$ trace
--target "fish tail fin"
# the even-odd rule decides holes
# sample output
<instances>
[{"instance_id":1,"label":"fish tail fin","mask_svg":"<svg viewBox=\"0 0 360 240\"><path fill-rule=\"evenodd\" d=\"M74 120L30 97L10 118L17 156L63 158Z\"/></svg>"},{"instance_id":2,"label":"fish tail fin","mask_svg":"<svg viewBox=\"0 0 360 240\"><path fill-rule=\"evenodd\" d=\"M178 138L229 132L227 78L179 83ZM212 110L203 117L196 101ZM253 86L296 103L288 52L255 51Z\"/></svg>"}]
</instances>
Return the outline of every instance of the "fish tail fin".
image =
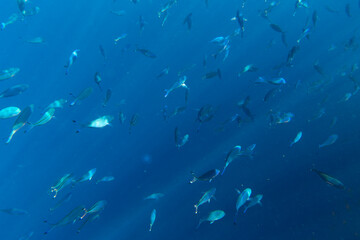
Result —
<instances>
[{"instance_id":1,"label":"fish tail fin","mask_svg":"<svg viewBox=\"0 0 360 240\"><path fill-rule=\"evenodd\" d=\"M264 78L262 77L258 77L258 79L254 82L257 84L261 83L265 83L266 82Z\"/></svg>"},{"instance_id":2,"label":"fish tail fin","mask_svg":"<svg viewBox=\"0 0 360 240\"><path fill-rule=\"evenodd\" d=\"M170 90L166 89L164 90L165 94L164 97L166 98L170 92L168 91Z\"/></svg>"},{"instance_id":3,"label":"fish tail fin","mask_svg":"<svg viewBox=\"0 0 360 240\"><path fill-rule=\"evenodd\" d=\"M221 175L223 175L226 169L226 167L224 167L222 173L221 171Z\"/></svg>"},{"instance_id":4,"label":"fish tail fin","mask_svg":"<svg viewBox=\"0 0 360 240\"><path fill-rule=\"evenodd\" d=\"M80 218L81 220L87 215L88 211L84 208L84 213Z\"/></svg>"},{"instance_id":5,"label":"fish tail fin","mask_svg":"<svg viewBox=\"0 0 360 240\"><path fill-rule=\"evenodd\" d=\"M198 204L194 205L195 209L195 214L199 213L198 212L198 205L196 205Z\"/></svg>"},{"instance_id":6,"label":"fish tail fin","mask_svg":"<svg viewBox=\"0 0 360 240\"><path fill-rule=\"evenodd\" d=\"M197 181L198 179L194 172L191 172L191 174L193 177L193 178L189 183L191 184Z\"/></svg>"},{"instance_id":7,"label":"fish tail fin","mask_svg":"<svg viewBox=\"0 0 360 240\"><path fill-rule=\"evenodd\" d=\"M14 130L13 129L7 141L6 140L6 144L10 143L11 139L12 141L13 135L17 132Z\"/></svg>"}]
</instances>

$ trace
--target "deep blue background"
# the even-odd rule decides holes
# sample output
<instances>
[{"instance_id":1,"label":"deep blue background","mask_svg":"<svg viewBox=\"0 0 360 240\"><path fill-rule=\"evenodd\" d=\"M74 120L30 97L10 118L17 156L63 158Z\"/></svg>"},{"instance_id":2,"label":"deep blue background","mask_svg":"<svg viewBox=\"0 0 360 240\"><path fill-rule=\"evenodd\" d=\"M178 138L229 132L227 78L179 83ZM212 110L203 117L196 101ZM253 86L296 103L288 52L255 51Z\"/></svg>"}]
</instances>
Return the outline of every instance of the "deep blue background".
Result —
<instances>
[{"instance_id":1,"label":"deep blue background","mask_svg":"<svg viewBox=\"0 0 360 240\"><path fill-rule=\"evenodd\" d=\"M241 2L229 0L209 0L209 8L200 0L180 0L169 12L169 19L162 28L157 13L166 1L142 0L136 5L127 0L85 1L62 0L58 1L33 0L30 4L40 6L40 13L10 25L0 34L0 68L20 67L21 71L13 78L0 83L2 91L15 84L25 83L30 85L29 90L19 96L0 100L0 107L35 105L35 110L29 121L36 121L41 115L43 108L56 99L63 98L71 99L69 93L77 94L84 88L92 86L95 93L75 107L56 110L56 118L47 124L24 134L23 129L16 134L10 144L0 144L0 208L19 208L29 211L29 216L13 216L0 213L0 239L15 239L34 230L33 239L220 239L356 239L359 226L360 202L359 181L359 96L355 95L348 102L338 103L344 94L353 91L353 84L347 77L353 64L359 62L359 50L344 50L344 44L354 35L358 45L359 35L357 31L360 15L357 1L350 0L352 17L347 17L343 1L310 1L310 9L300 8L293 18L294 1L284 1L269 14L272 21L282 27L287 35L289 46L283 47L279 33L273 31L257 13L267 5L262 1L248 1L242 11L246 18L244 38L236 37L231 42L230 55L225 62L211 58L217 47L208 42L215 37L229 35L239 26L230 20L241 6ZM258 76L273 77L277 74L272 68L284 62L290 48L294 45L313 10L317 10L319 17L318 23L309 40L304 39L294 61L294 68L284 68L281 75L288 82L275 97L264 103L263 96L274 86L253 84ZM100 200L107 200L108 204L98 220L88 224L78 236L75 225L58 228L44 238L42 233L49 228L43 221L55 222L77 205L84 204L88 207ZM224 174L210 183L187 184L191 178L190 171L203 172L213 168L222 168L226 154L235 145L247 146L253 143L257 144L254 159L242 158L232 163ZM56 202L47 194L50 187L63 175L70 172L80 176L95 166L98 170L93 181L83 183L59 193L59 198L72 190L73 198L51 215L48 210ZM194 68L186 72L190 89L188 109L184 113L164 122L161 110L166 104L170 112L184 103L183 89L177 90L164 99L164 89L168 88L178 79L177 72L196 63ZM237 195L233 188L252 188L254 194L263 193L263 207L257 206L239 215L238 226L232 225ZM237 128L235 123L227 124L224 131L217 131L222 123L236 113L243 114L235 103L251 95L249 107L255 115L255 121ZM78 128L72 121L87 122L107 113L116 116L112 126L101 129L81 129L80 134L75 133ZM269 128L267 114L270 109L283 112L294 112L295 118L287 124ZM217 107L216 115L197 132L196 111L207 103ZM310 170L313 166L338 178L348 187L342 191L327 185ZM313 68L314 60L318 60L331 82L320 89L309 93L307 88L312 82L323 79ZM195 231L199 218L216 209L224 210L227 217L211 225L204 223L199 230ZM216 200L201 206L199 216L194 215L194 205L205 191L212 187L217 187ZM111 88L113 95L107 107L102 107L105 91L100 92L93 80L95 71L101 72L103 90ZM190 141L180 150L175 147L173 134L177 125L183 134L190 133ZM18 11L16 0L1 4L0 12L1 22ZM66 77L63 68L71 52L80 48L79 57ZM2 141L5 142L15 119L1 120L0 129ZM318 145L334 132L339 135L338 141L329 147L318 149ZM223 79L202 80L202 74L221 68ZM147 58L134 51L136 45L149 49L157 55L156 59ZM244 66L251 63L260 68L258 72L236 77ZM157 218L152 233L147 232L152 208L157 208ZM38 36L44 37L47 42L42 45L31 45L23 40ZM155 192L163 192L165 197L157 201L143 201L144 197ZM189 32L182 22L189 12L193 12L193 27ZM140 120L129 135L129 120L136 112ZM113 175L116 181L96 185L95 181L106 175ZM318 120L307 122L323 106L326 110L325 116ZM290 149L288 145L301 129L304 138ZM170 74L158 80L156 75L166 66L170 67ZM139 32L138 15L143 16L147 23L143 32ZM120 110L127 114L126 124L121 125L117 117ZM124 32L129 36L114 46L114 39ZM99 50L100 43L105 50L107 58L105 65ZM127 15L119 17L109 12L122 9ZM331 119L336 116L339 122L330 130ZM204 55L209 56L206 68L201 65ZM324 9L326 5L340 12L330 13ZM326 51L332 44L338 46L333 52ZM275 41L272 48L267 47L271 40ZM296 81L301 81L301 85L295 89ZM353 77L360 79L358 70ZM129 51L121 50L130 44Z\"/></svg>"}]
</instances>

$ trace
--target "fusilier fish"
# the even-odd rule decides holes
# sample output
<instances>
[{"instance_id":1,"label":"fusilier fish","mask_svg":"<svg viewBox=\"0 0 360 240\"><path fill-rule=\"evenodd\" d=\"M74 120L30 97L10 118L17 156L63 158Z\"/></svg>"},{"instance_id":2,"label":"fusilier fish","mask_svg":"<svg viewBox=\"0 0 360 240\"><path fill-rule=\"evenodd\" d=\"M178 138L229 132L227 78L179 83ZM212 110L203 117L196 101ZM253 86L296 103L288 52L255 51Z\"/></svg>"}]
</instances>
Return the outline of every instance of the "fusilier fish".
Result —
<instances>
[{"instance_id":1,"label":"fusilier fish","mask_svg":"<svg viewBox=\"0 0 360 240\"><path fill-rule=\"evenodd\" d=\"M46 110L47 110L51 108L63 108L64 106L67 102L67 100L65 99L60 99L56 100L48 105L45 109Z\"/></svg>"},{"instance_id":2,"label":"fusilier fish","mask_svg":"<svg viewBox=\"0 0 360 240\"><path fill-rule=\"evenodd\" d=\"M88 214L92 214L97 213L103 211L107 203L107 201L103 200L97 202L88 210L84 208L85 213L79 218L82 219Z\"/></svg>"},{"instance_id":3,"label":"fusilier fish","mask_svg":"<svg viewBox=\"0 0 360 240\"><path fill-rule=\"evenodd\" d=\"M243 206L249 199L251 195L252 191L250 188L246 188L243 192L237 189L236 190L239 195L236 202L236 212L234 220L234 224L236 224L238 212L241 206Z\"/></svg>"},{"instance_id":4,"label":"fusilier fish","mask_svg":"<svg viewBox=\"0 0 360 240\"><path fill-rule=\"evenodd\" d=\"M225 165L221 174L222 175L223 175L226 169L233 160L240 155L241 151L241 146L236 146L232 148L228 153L225 160Z\"/></svg>"},{"instance_id":5,"label":"fusilier fish","mask_svg":"<svg viewBox=\"0 0 360 240\"><path fill-rule=\"evenodd\" d=\"M25 84L21 84L10 87L1 93L0 94L0 98L9 97L11 97L19 95L26 91L29 87L29 85Z\"/></svg>"},{"instance_id":6,"label":"fusilier fish","mask_svg":"<svg viewBox=\"0 0 360 240\"><path fill-rule=\"evenodd\" d=\"M247 204L244 210L244 214L247 210L248 209L258 204L261 206L262 206L261 199L262 201L263 195L261 194L259 194L254 197L249 199Z\"/></svg>"},{"instance_id":7,"label":"fusilier fish","mask_svg":"<svg viewBox=\"0 0 360 240\"><path fill-rule=\"evenodd\" d=\"M334 144L337 140L338 139L338 135L336 134L332 134L334 135L330 135L323 143L319 145L319 149L320 148Z\"/></svg>"},{"instance_id":8,"label":"fusilier fish","mask_svg":"<svg viewBox=\"0 0 360 240\"><path fill-rule=\"evenodd\" d=\"M156 209L153 209L151 213L150 220L150 224L149 231L152 231L152 228L154 223L156 219Z\"/></svg>"},{"instance_id":9,"label":"fusilier fish","mask_svg":"<svg viewBox=\"0 0 360 240\"><path fill-rule=\"evenodd\" d=\"M87 123L86 127L93 128L102 128L107 126L110 125L114 118L114 117L110 115L106 115L101 117L100 117L92 121L88 124Z\"/></svg>"},{"instance_id":10,"label":"fusilier fish","mask_svg":"<svg viewBox=\"0 0 360 240\"><path fill-rule=\"evenodd\" d=\"M211 188L210 190L206 191L198 202L198 203L194 205L195 209L195 214L199 213L198 212L198 207L203 204L208 202L210 203L211 198L216 198L214 197L216 190L216 188Z\"/></svg>"},{"instance_id":11,"label":"fusilier fish","mask_svg":"<svg viewBox=\"0 0 360 240\"><path fill-rule=\"evenodd\" d=\"M91 181L93 177L96 172L96 170L98 169L94 168L90 170L80 178L77 181L77 183L79 183L87 181Z\"/></svg>"},{"instance_id":12,"label":"fusilier fish","mask_svg":"<svg viewBox=\"0 0 360 240\"><path fill-rule=\"evenodd\" d=\"M194 178L190 181L190 185L191 184L197 181L204 181L211 182L220 172L220 170L216 169L212 169L203 174L199 176L195 175L195 173L193 172L191 172Z\"/></svg>"},{"instance_id":13,"label":"fusilier fish","mask_svg":"<svg viewBox=\"0 0 360 240\"><path fill-rule=\"evenodd\" d=\"M312 169L310 170L318 174L322 180L323 180L330 185L340 189L344 189L345 187L343 183L337 179L325 173L315 169Z\"/></svg>"},{"instance_id":14,"label":"fusilier fish","mask_svg":"<svg viewBox=\"0 0 360 240\"><path fill-rule=\"evenodd\" d=\"M178 88L183 88L188 89L187 85L186 84L187 77L185 76L181 77L180 78L180 79L172 85L170 89L165 89L165 98L173 91Z\"/></svg>"},{"instance_id":15,"label":"fusilier fish","mask_svg":"<svg viewBox=\"0 0 360 240\"><path fill-rule=\"evenodd\" d=\"M21 111L20 108L16 107L7 107L0 110L0 119L5 119L9 118L14 117L20 114Z\"/></svg>"},{"instance_id":16,"label":"fusilier fish","mask_svg":"<svg viewBox=\"0 0 360 240\"><path fill-rule=\"evenodd\" d=\"M21 70L18 68L8 68L10 69L1 70L0 73L0 81L12 78Z\"/></svg>"},{"instance_id":17,"label":"fusilier fish","mask_svg":"<svg viewBox=\"0 0 360 240\"><path fill-rule=\"evenodd\" d=\"M29 118L32 113L34 105L30 105L21 111L21 112L18 116L12 127L12 131L6 143L9 143L11 140L13 136L17 131L23 127L24 127L27 122Z\"/></svg>"},{"instance_id":18,"label":"fusilier fish","mask_svg":"<svg viewBox=\"0 0 360 240\"><path fill-rule=\"evenodd\" d=\"M197 230L203 222L208 221L209 221L211 225L212 224L216 221L221 219L225 216L225 212L221 210L217 210L210 212L210 214L205 218L200 219L199 223L197 227Z\"/></svg>"},{"instance_id":19,"label":"fusilier fish","mask_svg":"<svg viewBox=\"0 0 360 240\"><path fill-rule=\"evenodd\" d=\"M116 179L112 176L106 176L102 178L97 181L96 184L100 183L101 182L108 182L113 181Z\"/></svg>"},{"instance_id":20,"label":"fusilier fish","mask_svg":"<svg viewBox=\"0 0 360 240\"><path fill-rule=\"evenodd\" d=\"M74 64L78 56L78 52L81 50L77 49L73 51L70 56L67 63L64 67L65 67L65 74L68 75L70 67Z\"/></svg>"},{"instance_id":21,"label":"fusilier fish","mask_svg":"<svg viewBox=\"0 0 360 240\"><path fill-rule=\"evenodd\" d=\"M162 193L154 193L144 198L144 200L157 200L163 197L165 195Z\"/></svg>"},{"instance_id":22,"label":"fusilier fish","mask_svg":"<svg viewBox=\"0 0 360 240\"><path fill-rule=\"evenodd\" d=\"M90 96L93 91L93 88L91 87L87 87L89 88L86 88L80 92L80 94L76 97L75 98L70 104L70 106L75 106L78 102L83 100Z\"/></svg>"},{"instance_id":23,"label":"fusilier fish","mask_svg":"<svg viewBox=\"0 0 360 240\"><path fill-rule=\"evenodd\" d=\"M298 132L296 136L292 142L291 141L290 147L292 147L296 142L297 144L298 140L299 142L302 137L302 131L301 131L299 132Z\"/></svg>"},{"instance_id":24,"label":"fusilier fish","mask_svg":"<svg viewBox=\"0 0 360 240\"><path fill-rule=\"evenodd\" d=\"M72 210L65 216L55 224L51 224L50 223L51 227L48 231L44 232L45 236L47 234L54 229L60 226L63 226L68 224L77 222L78 221L85 210L85 207L81 205L76 207Z\"/></svg>"},{"instance_id":25,"label":"fusilier fish","mask_svg":"<svg viewBox=\"0 0 360 240\"><path fill-rule=\"evenodd\" d=\"M55 109L53 108L49 108L51 109L48 109L38 121L34 123L28 123L30 124L30 128L26 131L32 130L31 129L34 127L43 125L47 123L52 119L54 118Z\"/></svg>"},{"instance_id":26,"label":"fusilier fish","mask_svg":"<svg viewBox=\"0 0 360 240\"><path fill-rule=\"evenodd\" d=\"M55 193L54 194L53 198L56 198L59 191L63 189L65 187L69 185L74 182L74 178L72 174L65 174L55 185L50 188L51 193Z\"/></svg>"}]
</instances>

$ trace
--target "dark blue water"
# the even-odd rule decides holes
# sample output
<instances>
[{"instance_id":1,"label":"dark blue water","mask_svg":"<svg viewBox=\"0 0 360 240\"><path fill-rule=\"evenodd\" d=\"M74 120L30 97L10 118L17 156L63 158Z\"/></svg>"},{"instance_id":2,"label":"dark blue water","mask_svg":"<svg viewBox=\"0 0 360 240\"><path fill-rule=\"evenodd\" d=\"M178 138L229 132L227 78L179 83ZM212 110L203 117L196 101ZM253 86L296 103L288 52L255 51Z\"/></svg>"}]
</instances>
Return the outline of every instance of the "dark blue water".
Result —
<instances>
[{"instance_id":1,"label":"dark blue water","mask_svg":"<svg viewBox=\"0 0 360 240\"><path fill-rule=\"evenodd\" d=\"M33 16L22 16L15 0L1 4L0 21L5 22L14 13L21 17L0 32L0 70L16 67L21 69L15 77L1 81L1 91L17 84L29 84L29 89L20 95L1 99L0 107L17 106L22 109L34 103L34 110L28 122L35 122L42 116L44 108L56 99L65 98L68 102L63 109L56 109L55 118L48 123L24 133L28 125L19 130L9 144L5 144L16 118L1 120L0 171L0 209L16 208L29 212L20 216L0 212L0 239L19 239L33 232L32 239L235 239L358 239L360 206L359 177L359 97L350 78L359 81L359 29L360 10L358 1L309 1L309 8L299 7L293 17L295 1L283 1L268 14L270 21L280 26L286 35L288 46L283 45L280 34L269 27L269 22L258 14L271 3L262 1L208 0L208 8L202 0L180 0L168 10L168 18L163 27L157 13L167 1L143 0L135 4L129 0L83 1L54 1L34 0L26 4L26 8L39 7L41 12ZM80 233L76 233L83 220L57 228L45 235L50 223L56 223L76 206L83 205L88 208L101 199L108 202L99 218L86 224ZM244 148L256 143L253 159L242 156L232 162L224 174L209 182L188 183L192 178L190 172L203 173L211 169L223 169L228 151L238 144ZM223 62L224 54L212 58L220 46L209 42L216 37L229 35L239 28L238 22L229 20L236 14L238 8L246 19L243 39L240 35L231 38L228 58ZM262 206L256 205L243 214L243 207L239 212L237 225L233 224L237 194L234 189L252 188L253 195L263 194ZM92 180L64 188L55 200L49 194L50 189L64 174L73 173L77 179L93 168L98 168ZM186 112L164 119L163 109L166 105L169 116L176 107L184 106L185 89L176 89L164 99L164 91L179 79L178 72L184 70L189 90ZM275 86L267 83L254 84L259 75L268 78L283 77L287 82L268 102L263 101L265 94ZM313 27L309 37L302 40L291 66L284 65L290 49L295 46L303 30L307 26ZM80 126L104 115L111 115L115 117L111 125L100 129L84 128ZM194 214L194 206L205 191L216 186L216 199L201 206L198 215ZM202 124L196 121L199 108L209 103L216 109L213 118ZM345 185L345 189L338 189L326 183L310 169L318 169L338 179ZM295 116L289 123L269 125L269 113L290 112ZM225 217L211 224L203 223L199 229L195 229L201 218L218 209L226 213ZM77 105L69 108L69 102L86 87L93 87L93 93ZM174 144L174 128L179 127L181 135L189 134L189 142L179 149ZM248 96L251 100L247 106L254 116L253 122L236 104ZM78 57L66 76L64 66L74 49L80 49ZM73 197L53 212L48 210L70 191ZM333 133L339 136L335 144L322 148L317 147ZM221 69L222 78L202 79L204 74ZM136 48L148 49L157 56L154 60L142 55ZM158 210L152 232L148 232L152 209ZM254 64L259 70L238 75L247 64ZM289 145L299 131L303 132L303 138L290 149ZM153 193L163 193L164 197L154 201L143 199ZM192 12L192 27L189 31L182 21ZM102 176L115 176L115 181L95 184ZM41 36L46 40L44 44L31 44L26 41ZM100 72L102 92L94 82L94 72ZM133 114L138 114L138 121L129 134L130 120ZM107 105L103 107L106 89L112 89L112 96ZM138 21L140 14L147 23L141 32ZM242 120L240 124L228 120L238 113ZM320 75L313 66L317 60L325 75ZM311 19L315 9L319 17L315 28ZM170 73L160 78L155 77L167 66ZM326 113L317 120L313 117L322 107ZM110 10L125 10L125 16L113 15ZM122 125L118 117L120 110L127 117ZM340 101L346 93L354 93L348 101ZM114 39L124 33L128 36L115 44ZM99 50L99 44L105 50L105 60ZM350 4L350 18L346 13L346 4ZM335 116L338 120L332 128L331 123ZM354 43L349 46L349 41L353 37ZM206 55L206 67L202 63Z\"/></svg>"}]
</instances>

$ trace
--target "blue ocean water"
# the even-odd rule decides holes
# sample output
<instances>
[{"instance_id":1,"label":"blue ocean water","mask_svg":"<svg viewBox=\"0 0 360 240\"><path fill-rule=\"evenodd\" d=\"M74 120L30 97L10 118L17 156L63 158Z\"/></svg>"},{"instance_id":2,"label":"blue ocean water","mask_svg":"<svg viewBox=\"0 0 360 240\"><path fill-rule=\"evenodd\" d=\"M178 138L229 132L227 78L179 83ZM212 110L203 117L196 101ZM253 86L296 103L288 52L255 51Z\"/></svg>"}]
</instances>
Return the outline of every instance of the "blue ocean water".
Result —
<instances>
[{"instance_id":1,"label":"blue ocean water","mask_svg":"<svg viewBox=\"0 0 360 240\"><path fill-rule=\"evenodd\" d=\"M358 161L360 130L358 126L359 37L360 7L358 1L285 1L179 0L165 10L168 0L124 0L52 1L36 0L25 2L12 0L2 4L0 22L4 23L0 36L0 71L19 67L18 73L1 81L1 92L17 84L26 84L30 87L20 95L0 98L1 109L14 105L22 109L33 103L33 113L9 143L5 144L17 118L1 119L0 206L0 239L107 239L359 239L360 193L358 189L360 168ZM189 185L192 171L199 175L215 168L222 171L229 151L239 144L243 150L252 144L256 144L252 157L243 155L231 162L225 172L208 181L199 181ZM77 229L87 220L76 217L45 234L51 227L76 207L83 205L88 209L101 199L107 202L104 210L86 217L100 216L93 221L89 220L78 234ZM263 194L262 204L250 208L244 213L244 206L240 208L235 226L234 219L238 195L235 189L252 188L252 197ZM68 99L64 107L56 109L54 118L46 124L29 129L44 114L46 106L58 99ZM54 197L50 190L64 175L72 172L74 180ZM99 128L83 127L88 123L106 114L113 116L110 126ZM312 169L317 169L341 181L345 188L339 189L326 183ZM199 221L215 210L225 211L225 217L211 224L205 222L196 230ZM196 215L194 207L205 191L216 187L215 198L199 207ZM213 118L202 123L198 121L200 109L209 104L213 107ZM68 106L82 90L89 87L94 91L74 106ZM165 91L185 75L187 88L181 87L174 90L165 98ZM189 133L189 140L181 147L176 147L174 133L176 126L181 137ZM92 168L97 170L91 181L75 182ZM65 73L71 52L79 48L78 57ZM332 145L318 148L333 133L339 137ZM48 211L69 193L73 196L54 211ZM149 233L150 215L154 208L157 214L153 227ZM143 200L152 193L162 193L163 197L156 200ZM288 147L300 130L303 134L300 141ZM114 181L95 183L104 176L114 176ZM106 89L111 89L112 95L104 108ZM96 71L101 77L101 90L94 80ZM191 13L191 30L183 21ZM283 77L287 83L279 85L272 80ZM242 74L244 67L251 64L256 68ZM174 114L175 108L186 106L185 112ZM42 37L43 43L29 43L35 37ZM164 68L169 68L169 73L157 78ZM225 37L220 43L210 42L217 37ZM264 101L264 96L272 89L274 94ZM293 47L297 49L292 58L288 57ZM126 118L123 124L119 118L120 111ZM303 31L308 28L310 34L302 38ZM293 117L286 119L283 113L292 113ZM132 116L137 116L137 122L130 124ZM40 10L33 15L29 13L36 7ZM244 21L243 36L239 22ZM267 82L257 83L262 76ZM123 33L126 38L115 41ZM140 30L140 18L145 26ZM249 102L240 105L248 96ZM350 99L342 99L349 92ZM144 55L155 54L155 59ZM220 68L221 80L216 74Z\"/></svg>"}]
</instances>

